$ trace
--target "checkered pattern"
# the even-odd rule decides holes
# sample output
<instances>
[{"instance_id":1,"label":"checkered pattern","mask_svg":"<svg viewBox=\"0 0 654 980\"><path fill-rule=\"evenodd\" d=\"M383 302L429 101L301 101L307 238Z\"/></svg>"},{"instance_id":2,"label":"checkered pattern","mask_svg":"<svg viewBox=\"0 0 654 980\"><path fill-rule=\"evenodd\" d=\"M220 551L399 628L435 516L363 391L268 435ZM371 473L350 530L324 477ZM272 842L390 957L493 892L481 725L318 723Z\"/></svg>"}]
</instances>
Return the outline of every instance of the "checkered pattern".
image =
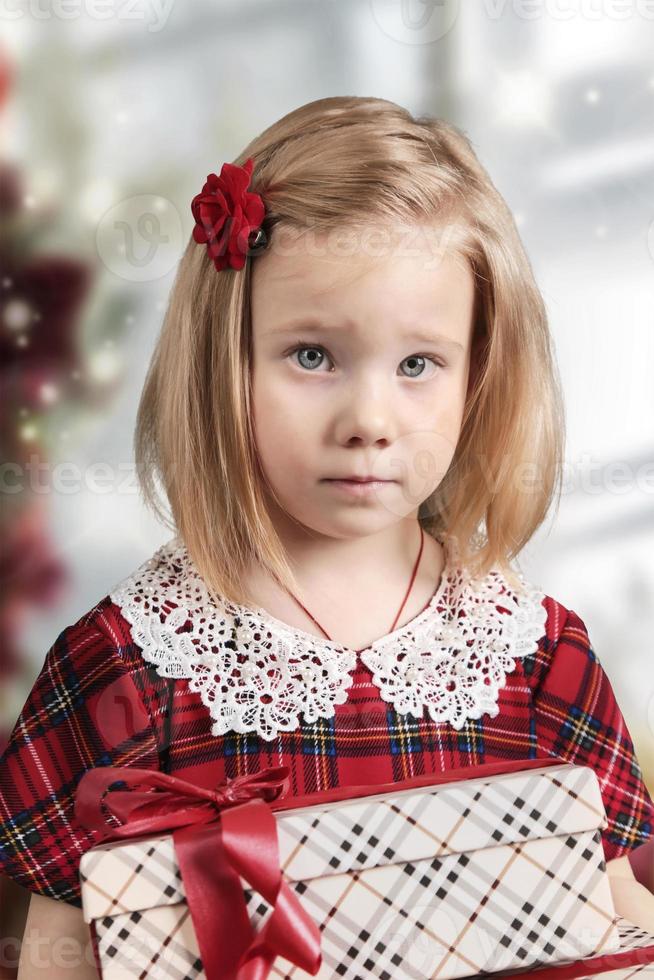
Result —
<instances>
[{"instance_id":1,"label":"checkered pattern","mask_svg":"<svg viewBox=\"0 0 654 980\"><path fill-rule=\"evenodd\" d=\"M346 806L283 814L278 821L281 865L304 906L321 928L323 960L319 980L329 977L464 977L482 971L495 972L617 948L599 831L605 820L593 771L569 766L550 770L468 781L426 792L347 802ZM254 892L245 891L252 920L259 928L270 911ZM273 976L302 978L309 976L281 959L273 968Z\"/></svg>"},{"instance_id":2,"label":"checkered pattern","mask_svg":"<svg viewBox=\"0 0 654 980\"><path fill-rule=\"evenodd\" d=\"M399 862L459 854L556 835L569 836L585 831L594 832L606 824L595 774L590 769L566 765L475 778L461 782L399 790L396 794L376 795L282 811L277 814L277 834L281 868L288 881L299 881L346 872L365 870ZM83 890L83 908L85 921L182 901L185 895L170 834L163 834L138 840L102 844L84 854L79 865Z\"/></svg>"},{"instance_id":3,"label":"checkered pattern","mask_svg":"<svg viewBox=\"0 0 654 980\"><path fill-rule=\"evenodd\" d=\"M519 661L499 696L497 717L469 721L458 733L450 725L396 714L392 706L382 701L367 669L358 661L346 702L336 706L335 715L266 742L254 734L212 736L212 721L198 694L189 691L187 681L161 677L142 658L125 619L107 596L79 621L63 630L53 643L0 758L0 861L2 872L27 889L81 907L78 871L81 856L98 840L73 820L74 793L80 778L87 769L107 764L157 768L208 787L237 775L284 763L291 768L291 794L301 795L334 787L398 782L413 775L437 774L463 766L546 755L592 767L598 775L608 822L601 839L608 860L644 842L652 833L654 808L635 757L632 742L607 677L594 654L584 624L576 614L548 596L546 630L534 655Z\"/></svg>"},{"instance_id":4,"label":"checkered pattern","mask_svg":"<svg viewBox=\"0 0 654 980\"><path fill-rule=\"evenodd\" d=\"M184 905L165 905L148 910L146 914L138 911L113 917L105 917L94 922L94 944L101 966L102 980L126 980L146 977L153 980L206 980L188 907Z\"/></svg>"},{"instance_id":5,"label":"checkered pattern","mask_svg":"<svg viewBox=\"0 0 654 980\"><path fill-rule=\"evenodd\" d=\"M566 765L526 772L507 773L491 778L482 776L446 785L321 805L284 812L278 820L280 863L285 876L291 880L302 880L342 872L359 871L392 863L478 851L506 844L516 844L553 835L570 835L583 831L593 831L605 827L605 818L596 777L591 769Z\"/></svg>"},{"instance_id":6,"label":"checkered pattern","mask_svg":"<svg viewBox=\"0 0 654 980\"><path fill-rule=\"evenodd\" d=\"M304 907L321 928L323 963L317 979L376 977L392 980L434 976L441 978L467 977L482 972L502 973L509 969L581 957L617 948L618 939L609 909L608 886L598 856L601 851L599 834L587 833L499 847L486 851L391 865L370 870L293 883ZM310 975L280 958L271 970L271 976L306 980ZM265 919L264 904L249 892L250 905L256 925Z\"/></svg>"},{"instance_id":7,"label":"checkered pattern","mask_svg":"<svg viewBox=\"0 0 654 980\"><path fill-rule=\"evenodd\" d=\"M589 833L546 842L531 841L492 849L492 859L462 855L384 866L357 874L342 874L292 884L303 905L321 927L323 963L318 979L376 977L398 980L437 975L442 978L467 977L482 969L498 972L514 967L559 960L562 953L574 958L613 948L613 923L597 903L601 875L597 855L601 849L598 834ZM176 904L99 918L95 923L103 980L123 980L128 967L134 976L165 977L203 976L201 961L186 904ZM309 975L280 959L272 969L271 976L308 979ZM266 902L249 892L249 909L257 926L267 917ZM576 882L568 892L561 887L562 875ZM590 889L590 905L580 897L584 889ZM478 906L470 922L471 898ZM603 918L603 928L598 929L598 918Z\"/></svg>"},{"instance_id":8,"label":"checkered pattern","mask_svg":"<svg viewBox=\"0 0 654 980\"><path fill-rule=\"evenodd\" d=\"M654 980L654 961L624 967L616 969L615 967L622 955L637 950L648 950L648 958L652 961L652 950L654 946L654 936L637 927L623 919L618 918L617 925L620 938L620 951L616 954L610 954L611 964L610 969L591 974L583 972L583 967L575 971L575 980L631 980L636 977L640 980ZM509 973L509 977L515 975L517 980L522 976L526 980L537 980L538 972L527 971L527 973ZM548 980L554 971L546 970Z\"/></svg>"},{"instance_id":9,"label":"checkered pattern","mask_svg":"<svg viewBox=\"0 0 654 980\"><path fill-rule=\"evenodd\" d=\"M195 943L195 937L187 914L178 906L162 906L154 916L150 911L146 920L140 912L109 917L95 923L95 941L101 959L103 980L125 980L129 977L146 976L152 980L204 980L204 974ZM617 919L617 927L620 939L619 953L610 954L616 959L623 953L654 945L654 937L622 919ZM579 976L577 980L631 980L634 976L640 980L650 980L654 975L654 962L590 975ZM390 972L379 966L376 953L368 964L366 976L383 980L399 980L395 963ZM297 980L308 975L294 968L283 974L274 968L271 976L283 976L291 980ZM425 971L408 973L415 980L435 975ZM345 974L338 967L329 977L338 977ZM520 977L521 972L508 971L502 975Z\"/></svg>"},{"instance_id":10,"label":"checkered pattern","mask_svg":"<svg viewBox=\"0 0 654 980\"><path fill-rule=\"evenodd\" d=\"M285 878L301 898L302 905L320 927L323 962L318 980L339 976L352 980L364 976L403 978L438 975L444 980L615 951L618 940L600 836L604 816L597 780L592 770L562 766L524 773L518 772L285 811L276 814L280 861ZM94 921L105 978L136 957L139 970L151 974L162 955L182 970L196 970L198 955L170 836L160 835L144 840L106 843L84 855L80 864L85 921ZM259 895L246 887L246 900L252 923L259 929L271 910ZM280 957L273 969L273 976L309 977Z\"/></svg>"}]
</instances>

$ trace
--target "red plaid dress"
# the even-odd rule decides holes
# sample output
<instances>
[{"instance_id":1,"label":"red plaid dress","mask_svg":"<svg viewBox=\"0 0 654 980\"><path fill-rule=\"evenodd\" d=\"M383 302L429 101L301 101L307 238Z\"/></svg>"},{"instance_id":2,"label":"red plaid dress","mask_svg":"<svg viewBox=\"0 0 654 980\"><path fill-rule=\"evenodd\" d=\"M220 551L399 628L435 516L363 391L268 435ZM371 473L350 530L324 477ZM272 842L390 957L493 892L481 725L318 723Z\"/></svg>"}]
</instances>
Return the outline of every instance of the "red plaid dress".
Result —
<instances>
[{"instance_id":1,"label":"red plaid dress","mask_svg":"<svg viewBox=\"0 0 654 980\"><path fill-rule=\"evenodd\" d=\"M237 775L284 763L291 768L291 791L295 796L337 786L387 783L415 775L509 759L530 759L542 754L593 767L598 776L609 824L602 836L607 860L618 856L643 843L652 833L654 807L635 756L632 741L608 679L593 650L584 624L577 614L547 595L541 600L546 612L544 632L530 653L519 658L498 692L496 715L467 720L458 731L451 723L400 713L381 697L369 670L358 656L345 703L336 703L333 715L264 740L257 732L212 734L213 720L199 693L190 689L187 679L160 675L133 639L131 625L108 594L89 612L61 632L52 645L0 759L0 858L3 873L28 890L81 907L78 875L80 856L97 842L95 834L76 824L73 811L75 789L82 774L91 767L111 765L157 768L208 788Z\"/></svg>"}]
</instances>

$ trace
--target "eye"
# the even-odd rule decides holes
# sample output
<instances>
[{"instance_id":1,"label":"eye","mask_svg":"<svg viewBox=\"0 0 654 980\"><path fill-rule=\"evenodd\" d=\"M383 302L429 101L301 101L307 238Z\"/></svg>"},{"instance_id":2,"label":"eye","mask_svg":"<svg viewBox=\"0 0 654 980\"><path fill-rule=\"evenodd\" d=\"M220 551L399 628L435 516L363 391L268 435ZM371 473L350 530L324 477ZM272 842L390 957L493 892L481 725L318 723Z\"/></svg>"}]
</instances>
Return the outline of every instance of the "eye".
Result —
<instances>
[{"instance_id":1,"label":"eye","mask_svg":"<svg viewBox=\"0 0 654 980\"><path fill-rule=\"evenodd\" d=\"M409 365L410 370L421 368L425 361L429 361L437 367L443 367L443 364L433 356L428 354L414 354L404 359L401 363ZM421 377L423 372L421 369L418 375L414 374L406 375L409 377Z\"/></svg>"},{"instance_id":2,"label":"eye","mask_svg":"<svg viewBox=\"0 0 654 980\"><path fill-rule=\"evenodd\" d=\"M299 365L314 373L321 364L327 353L321 346L301 342L288 352L286 356L292 357L296 354L300 354ZM443 363L434 356L429 354L414 354L402 360L401 364L408 364L410 371L418 371L404 376L410 378L422 377L424 370L424 361L430 361L435 367L444 368Z\"/></svg>"},{"instance_id":3,"label":"eye","mask_svg":"<svg viewBox=\"0 0 654 980\"><path fill-rule=\"evenodd\" d=\"M303 367L307 366L309 370L315 370L316 366L322 363L322 358L326 353L323 348L316 346L302 345L298 344L289 352L289 356L299 353L301 355L309 352L304 364L301 362Z\"/></svg>"}]
</instances>

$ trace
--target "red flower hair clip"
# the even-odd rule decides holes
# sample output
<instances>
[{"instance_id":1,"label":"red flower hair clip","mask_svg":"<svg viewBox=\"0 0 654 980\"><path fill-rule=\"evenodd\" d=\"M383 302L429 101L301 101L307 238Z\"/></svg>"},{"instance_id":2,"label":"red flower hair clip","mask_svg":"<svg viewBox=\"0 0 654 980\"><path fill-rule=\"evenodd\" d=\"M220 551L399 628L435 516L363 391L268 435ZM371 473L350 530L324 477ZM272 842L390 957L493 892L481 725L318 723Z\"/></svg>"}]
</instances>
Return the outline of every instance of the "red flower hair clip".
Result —
<instances>
[{"instance_id":1,"label":"red flower hair clip","mask_svg":"<svg viewBox=\"0 0 654 980\"><path fill-rule=\"evenodd\" d=\"M259 194L247 190L253 169L253 159L249 158L242 167L227 162L223 163L220 176L209 174L201 192L192 199L191 208L195 221L192 238L199 244L206 244L217 271L227 268L242 269L248 255L253 255L264 249L267 243L266 235L261 225L265 216L265 208L263 200Z\"/></svg>"}]
</instances>

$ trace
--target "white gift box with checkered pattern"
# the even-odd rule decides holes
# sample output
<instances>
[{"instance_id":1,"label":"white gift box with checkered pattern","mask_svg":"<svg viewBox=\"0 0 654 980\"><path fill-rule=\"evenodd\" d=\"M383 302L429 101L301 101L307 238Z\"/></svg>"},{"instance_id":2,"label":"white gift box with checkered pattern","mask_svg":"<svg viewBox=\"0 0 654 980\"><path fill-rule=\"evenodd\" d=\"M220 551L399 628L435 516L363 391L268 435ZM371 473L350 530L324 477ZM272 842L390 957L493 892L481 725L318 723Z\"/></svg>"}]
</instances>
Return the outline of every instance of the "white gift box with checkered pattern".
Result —
<instances>
[{"instance_id":1,"label":"white gift box with checkered pattern","mask_svg":"<svg viewBox=\"0 0 654 980\"><path fill-rule=\"evenodd\" d=\"M607 824L596 775L590 768L564 764L413 788L394 791L275 812L281 865L285 877L321 931L322 966L318 978L454 978L509 971L615 952L621 946L599 833ZM171 835L163 834L126 842L107 842L87 852L80 861L83 915L93 926L104 980L143 976L151 978L203 978L204 974ZM259 929L270 912L269 905L242 882L252 924ZM270 976L308 978L309 974L278 957Z\"/></svg>"}]
</instances>

